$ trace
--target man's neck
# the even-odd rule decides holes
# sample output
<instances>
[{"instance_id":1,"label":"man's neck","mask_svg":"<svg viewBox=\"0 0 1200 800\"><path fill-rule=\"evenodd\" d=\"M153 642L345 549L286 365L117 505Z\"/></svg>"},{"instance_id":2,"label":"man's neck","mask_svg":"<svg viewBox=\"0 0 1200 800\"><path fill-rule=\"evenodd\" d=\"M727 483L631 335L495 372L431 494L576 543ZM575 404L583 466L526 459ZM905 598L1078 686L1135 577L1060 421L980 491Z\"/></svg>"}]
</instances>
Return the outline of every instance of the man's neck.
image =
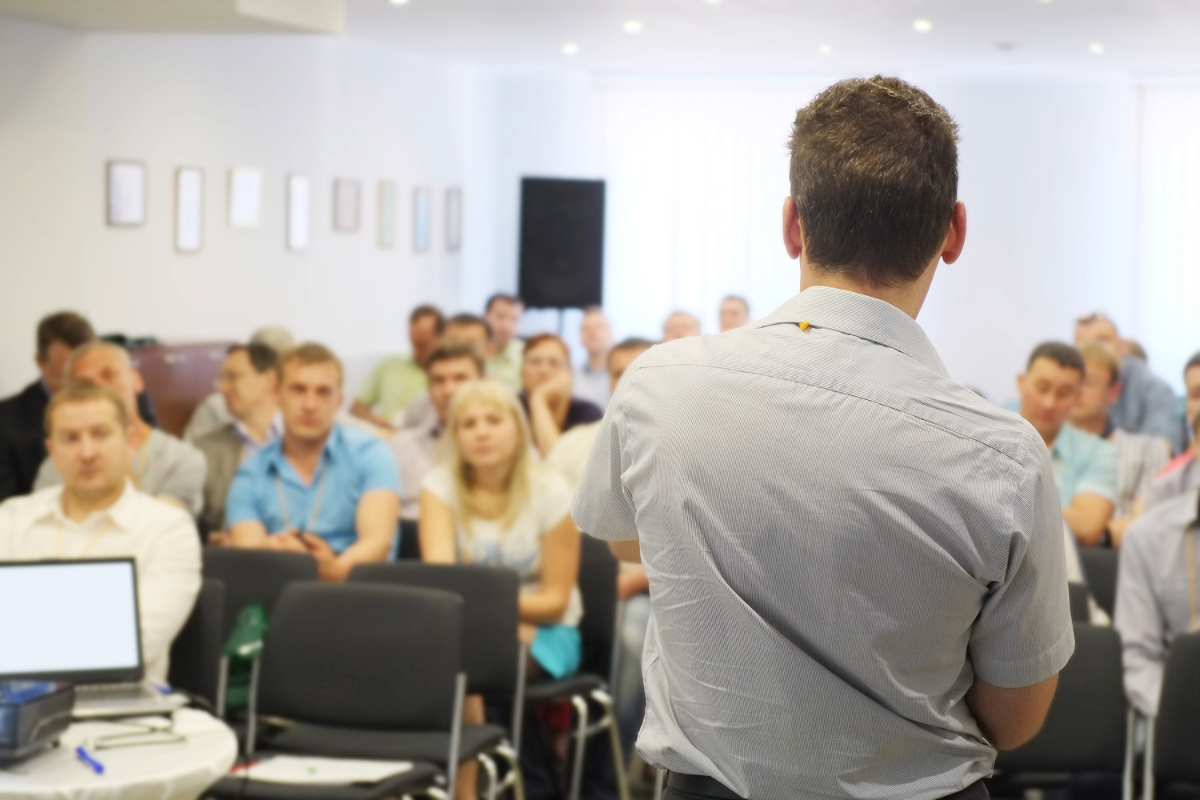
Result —
<instances>
[{"instance_id":1,"label":"man's neck","mask_svg":"<svg viewBox=\"0 0 1200 800\"><path fill-rule=\"evenodd\" d=\"M269 437L271 427L278 413L278 406L274 403L263 403L249 411L240 421L244 427L247 434L256 444L264 444Z\"/></svg>"},{"instance_id":2,"label":"man's neck","mask_svg":"<svg viewBox=\"0 0 1200 800\"><path fill-rule=\"evenodd\" d=\"M1071 423L1074 427L1083 431L1099 436L1103 436L1108 428L1108 415L1106 410L1088 419L1072 418Z\"/></svg>"},{"instance_id":3,"label":"man's neck","mask_svg":"<svg viewBox=\"0 0 1200 800\"><path fill-rule=\"evenodd\" d=\"M309 439L296 437L288 434L285 429L282 446L284 456L301 478L307 482L311 481L319 464L324 447L329 437L329 432L318 439Z\"/></svg>"},{"instance_id":4,"label":"man's neck","mask_svg":"<svg viewBox=\"0 0 1200 800\"><path fill-rule=\"evenodd\" d=\"M800 291L816 286L822 286L853 292L882 300L896 307L915 320L920 312L929 290L937 266L931 266L917 279L906 284L895 286L874 285L854 279L846 275L821 268L808 263L802 255L800 272L801 276Z\"/></svg>"},{"instance_id":5,"label":"man's neck","mask_svg":"<svg viewBox=\"0 0 1200 800\"><path fill-rule=\"evenodd\" d=\"M64 487L61 496L61 504L64 515L74 522L81 522L87 519L91 514L108 509L119 501L126 487L123 479L111 487L94 495L82 495L72 491L70 487Z\"/></svg>"},{"instance_id":6,"label":"man's neck","mask_svg":"<svg viewBox=\"0 0 1200 800\"><path fill-rule=\"evenodd\" d=\"M588 364L591 370L599 372L607 372L607 362L609 351L603 350L604 351L589 352Z\"/></svg>"},{"instance_id":7,"label":"man's neck","mask_svg":"<svg viewBox=\"0 0 1200 800\"><path fill-rule=\"evenodd\" d=\"M149 439L153 431L152 427L139 418L134 419L131 427L130 442L135 452L140 451L141 449Z\"/></svg>"}]
</instances>

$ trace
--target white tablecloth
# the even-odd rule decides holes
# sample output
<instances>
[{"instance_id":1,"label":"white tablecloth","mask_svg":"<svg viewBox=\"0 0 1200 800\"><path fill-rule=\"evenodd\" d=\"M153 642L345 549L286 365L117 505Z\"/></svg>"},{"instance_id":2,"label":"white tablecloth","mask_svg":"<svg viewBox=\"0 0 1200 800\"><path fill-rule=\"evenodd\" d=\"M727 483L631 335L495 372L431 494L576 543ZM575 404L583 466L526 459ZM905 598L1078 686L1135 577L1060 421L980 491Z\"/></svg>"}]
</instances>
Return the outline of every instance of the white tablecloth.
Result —
<instances>
[{"instance_id":1,"label":"white tablecloth","mask_svg":"<svg viewBox=\"0 0 1200 800\"><path fill-rule=\"evenodd\" d=\"M175 713L174 731L186 737L184 742L88 751L106 770L99 776L76 757L75 748L106 734L128 732L131 728L110 722L94 721L73 724L62 736L59 746L0 770L0 799L9 800L193 800L229 770L237 757L237 741L232 731L217 719L199 710L183 709Z\"/></svg>"}]
</instances>

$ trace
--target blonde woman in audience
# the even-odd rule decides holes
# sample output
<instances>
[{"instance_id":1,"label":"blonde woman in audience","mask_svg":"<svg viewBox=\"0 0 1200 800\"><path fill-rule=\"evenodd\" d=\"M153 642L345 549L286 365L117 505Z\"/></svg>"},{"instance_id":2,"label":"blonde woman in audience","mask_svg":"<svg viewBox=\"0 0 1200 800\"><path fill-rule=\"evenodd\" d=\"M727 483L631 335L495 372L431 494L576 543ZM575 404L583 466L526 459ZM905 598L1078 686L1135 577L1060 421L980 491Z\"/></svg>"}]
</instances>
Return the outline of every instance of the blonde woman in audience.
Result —
<instances>
[{"instance_id":1,"label":"blonde woman in audience","mask_svg":"<svg viewBox=\"0 0 1200 800\"><path fill-rule=\"evenodd\" d=\"M568 345L559 337L549 333L541 333L526 340L521 377L524 390L519 397L528 416L534 443L542 457L546 457L557 443L562 434L578 425L599 421L603 416L602 409L588 401L572 396L573 378Z\"/></svg>"},{"instance_id":2,"label":"blonde woman in audience","mask_svg":"<svg viewBox=\"0 0 1200 800\"><path fill-rule=\"evenodd\" d=\"M448 458L421 483L419 534L423 560L430 563L495 565L515 569L521 578L519 638L529 646L533 669L557 679L577 672L581 657L581 639L577 626L582 615L582 603L577 587L581 534L569 515L572 492L563 477L532 460L530 431L518 399L505 386L491 379L464 384L453 396L445 437ZM476 766L467 764L460 772L458 798L474 798ZM484 722L483 700L475 695L466 702L464 721L475 724Z\"/></svg>"}]
</instances>

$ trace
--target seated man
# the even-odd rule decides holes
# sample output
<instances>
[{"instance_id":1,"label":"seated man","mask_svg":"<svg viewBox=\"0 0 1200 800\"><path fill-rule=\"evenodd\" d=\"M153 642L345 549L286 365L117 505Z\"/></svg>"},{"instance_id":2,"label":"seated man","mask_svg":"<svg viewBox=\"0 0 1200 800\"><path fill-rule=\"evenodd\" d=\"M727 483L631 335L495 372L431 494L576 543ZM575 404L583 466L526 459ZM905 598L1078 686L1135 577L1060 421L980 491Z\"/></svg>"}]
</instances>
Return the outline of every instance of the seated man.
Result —
<instances>
[{"instance_id":1,"label":"seated man","mask_svg":"<svg viewBox=\"0 0 1200 800\"><path fill-rule=\"evenodd\" d=\"M228 409L224 395L219 391L215 391L202 401L193 411L182 437L187 442L194 443L203 436L233 422L233 418ZM272 350L277 358L296 344L289 330L280 326L266 326L253 332L249 340L250 344L264 345Z\"/></svg>"},{"instance_id":2,"label":"seated man","mask_svg":"<svg viewBox=\"0 0 1200 800\"><path fill-rule=\"evenodd\" d=\"M662 341L666 342L701 335L701 325L699 319L692 314L682 311L677 311L670 314L663 323L663 330Z\"/></svg>"},{"instance_id":3,"label":"seated man","mask_svg":"<svg viewBox=\"0 0 1200 800\"><path fill-rule=\"evenodd\" d=\"M59 312L42 318L37 327L35 362L41 376L15 396L0 401L0 501L12 496L27 494L32 491L38 468L46 457L44 423L45 411L51 396L66 384L65 366L72 349L96 338L93 328L85 318L75 312Z\"/></svg>"},{"instance_id":4,"label":"seated man","mask_svg":"<svg viewBox=\"0 0 1200 800\"><path fill-rule=\"evenodd\" d=\"M217 377L217 386L231 415L231 421L202 436L195 443L205 457L207 464L202 518L210 535L224 530L226 498L235 474L245 460L282 435L283 423L278 404L278 355L267 345L252 343L232 346Z\"/></svg>"},{"instance_id":5,"label":"seated man","mask_svg":"<svg viewBox=\"0 0 1200 800\"><path fill-rule=\"evenodd\" d=\"M1117 489L1117 460L1115 448L1101 438L1072 427L1065 422L1079 400L1085 367L1083 359L1076 349L1063 343L1047 342L1035 348L1029 359L1026 372L1018 377L1021 416L1033 425L1049 449L1060 496L1064 519L1080 544L1086 546L1100 543L1112 518Z\"/></svg>"},{"instance_id":6,"label":"seated man","mask_svg":"<svg viewBox=\"0 0 1200 800\"><path fill-rule=\"evenodd\" d=\"M1200 466L1197 462L1196 455L1200 441L1200 351L1191 357L1184 368L1184 380L1186 391L1186 418L1191 424L1193 438L1189 449L1165 466L1155 478L1148 493L1146 504L1147 509L1160 502L1183 493L1193 493L1200 488Z\"/></svg>"},{"instance_id":7,"label":"seated man","mask_svg":"<svg viewBox=\"0 0 1200 800\"><path fill-rule=\"evenodd\" d=\"M1196 630L1197 611L1195 583L1197 492L1193 491L1166 500L1149 509L1130 526L1121 549L1115 615L1115 626L1122 640L1125 691L1133 706L1144 715L1154 717L1158 708L1164 670L1170 645L1175 636Z\"/></svg>"},{"instance_id":8,"label":"seated man","mask_svg":"<svg viewBox=\"0 0 1200 800\"><path fill-rule=\"evenodd\" d=\"M499 293L490 297L486 304L484 318L487 322L491 333L486 369L488 377L497 380L515 392L520 392L522 387L521 375L525 343L516 337L524 307L522 299L517 296Z\"/></svg>"},{"instance_id":9,"label":"seated man","mask_svg":"<svg viewBox=\"0 0 1200 800\"><path fill-rule=\"evenodd\" d=\"M443 344L457 343L472 346L484 359L488 350L492 330L486 320L473 314L461 313L447 319L442 340ZM430 392L426 391L413 400L397 419L397 427L404 429L410 428L427 429L440 424L439 415L430 398Z\"/></svg>"},{"instance_id":10,"label":"seated man","mask_svg":"<svg viewBox=\"0 0 1200 800\"><path fill-rule=\"evenodd\" d=\"M118 345L94 340L79 347L71 355L66 368L68 383L87 383L107 387L123 400L130 422L130 441L135 450L130 466L130 474L136 489L177 505L196 516L201 510L206 467L203 455L193 446L147 424L139 414L137 397L144 387L141 375L133 368L128 352ZM35 490L62 484L52 459L46 459L38 473Z\"/></svg>"},{"instance_id":11,"label":"seated man","mask_svg":"<svg viewBox=\"0 0 1200 800\"><path fill-rule=\"evenodd\" d=\"M1128 354L1127 345L1120 338L1115 324L1104 314L1098 312L1077 320L1075 339L1077 345L1088 340L1104 341L1121 355L1121 389L1116 401L1110 409L1110 415L1115 427L1133 433L1147 434L1167 440L1175 453L1181 452L1185 445L1184 426L1174 393L1165 381L1152 373L1144 360Z\"/></svg>"},{"instance_id":12,"label":"seated man","mask_svg":"<svg viewBox=\"0 0 1200 800\"><path fill-rule=\"evenodd\" d=\"M580 340L587 356L586 361L580 366L575 368L574 389L576 395L602 409L606 407L611 394L610 379L607 365L608 357L613 345L611 326L601 307L592 306L584 310L580 326Z\"/></svg>"},{"instance_id":13,"label":"seated man","mask_svg":"<svg viewBox=\"0 0 1200 800\"><path fill-rule=\"evenodd\" d=\"M420 305L410 313L408 330L412 353L387 358L377 365L351 407L350 413L385 430L392 430L395 419L414 399L426 390L425 361L441 339L445 324L442 312L432 305Z\"/></svg>"},{"instance_id":14,"label":"seated man","mask_svg":"<svg viewBox=\"0 0 1200 800\"><path fill-rule=\"evenodd\" d=\"M750 314L748 302L742 297L731 295L723 299L719 307L719 324L721 333L745 326L750 320Z\"/></svg>"},{"instance_id":15,"label":"seated man","mask_svg":"<svg viewBox=\"0 0 1200 800\"><path fill-rule=\"evenodd\" d=\"M198 536L190 517L177 507L135 490L128 477L134 456L128 403L106 387L77 382L54 394L46 413L46 447L62 484L0 504L0 561L130 557L135 558L142 651L148 679L166 683L170 646L189 616L201 584L201 556Z\"/></svg>"},{"instance_id":16,"label":"seated man","mask_svg":"<svg viewBox=\"0 0 1200 800\"><path fill-rule=\"evenodd\" d=\"M1109 525L1112 545L1118 547L1128 526L1143 510L1146 496L1155 475L1170 459L1170 446L1165 440L1142 434L1131 433L1114 427L1108 411L1120 393L1120 361L1115 351L1106 343L1096 340L1086 340L1077 347L1085 363L1085 372L1079 400L1068 418L1074 428L1102 437L1116 448L1118 459L1117 490L1114 515Z\"/></svg>"},{"instance_id":17,"label":"seated man","mask_svg":"<svg viewBox=\"0 0 1200 800\"><path fill-rule=\"evenodd\" d=\"M280 403L284 424L283 437L268 444L242 464L230 488L226 505L226 517L233 546L310 553L316 558L321 580L343 582L355 564L385 560L391 553L397 529L400 485L396 464L384 441L375 436L338 425L335 418L343 400L343 372L340 360L324 346L309 343L298 346L284 356L280 366Z\"/></svg>"},{"instance_id":18,"label":"seated man","mask_svg":"<svg viewBox=\"0 0 1200 800\"><path fill-rule=\"evenodd\" d=\"M420 487L427 473L438 463L441 439L448 416L450 403L457 390L462 384L483 378L484 364L482 352L472 345L448 341L440 346L430 355L427 366L429 385L428 395L435 413L434 422L423 427L404 429L392 435L388 441L400 470L401 482L401 519L417 521L420 514Z\"/></svg>"}]
</instances>

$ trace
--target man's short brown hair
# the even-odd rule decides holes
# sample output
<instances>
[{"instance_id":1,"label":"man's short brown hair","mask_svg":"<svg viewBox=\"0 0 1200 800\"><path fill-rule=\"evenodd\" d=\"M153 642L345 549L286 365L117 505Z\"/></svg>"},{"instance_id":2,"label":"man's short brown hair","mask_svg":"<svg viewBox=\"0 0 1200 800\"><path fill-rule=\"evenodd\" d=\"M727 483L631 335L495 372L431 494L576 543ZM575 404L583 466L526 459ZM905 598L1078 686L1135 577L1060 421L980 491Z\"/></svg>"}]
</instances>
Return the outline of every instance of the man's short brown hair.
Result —
<instances>
[{"instance_id":1,"label":"man's short brown hair","mask_svg":"<svg viewBox=\"0 0 1200 800\"><path fill-rule=\"evenodd\" d=\"M130 423L128 413L120 397L110 389L95 384L79 383L71 383L53 395L47 406L43 421L46 436L52 435L52 422L55 411L63 405L98 401L107 402L115 408L122 430L128 430Z\"/></svg>"},{"instance_id":2,"label":"man's short brown hair","mask_svg":"<svg viewBox=\"0 0 1200 800\"><path fill-rule=\"evenodd\" d=\"M1034 348L1027 362L1026 371L1030 370L1035 362L1041 358L1048 359L1062 368L1077 371L1082 377L1085 372L1085 363L1080 351L1071 345L1062 342L1048 341L1040 344Z\"/></svg>"},{"instance_id":3,"label":"man's short brown hair","mask_svg":"<svg viewBox=\"0 0 1200 800\"><path fill-rule=\"evenodd\" d=\"M286 352L280 360L280 376L281 382L289 364L298 363L303 366L319 364L333 364L336 368L338 376L338 384L340 388L344 379L344 369L341 361L332 351L323 345L316 343L308 342L299 345Z\"/></svg>"},{"instance_id":4,"label":"man's short brown hair","mask_svg":"<svg viewBox=\"0 0 1200 800\"><path fill-rule=\"evenodd\" d=\"M93 328L88 320L76 312L62 311L47 316L41 319L37 327L36 339L37 355L43 359L47 357L49 349L55 342L60 342L72 350L87 342L94 340L96 336Z\"/></svg>"},{"instance_id":5,"label":"man's short brown hair","mask_svg":"<svg viewBox=\"0 0 1200 800\"><path fill-rule=\"evenodd\" d=\"M475 346L467 343L450 341L441 344L431 353L426 363L426 370L429 371L435 363L461 359L470 359L474 364L478 374L481 378L485 376L485 361L483 356Z\"/></svg>"},{"instance_id":6,"label":"man's short brown hair","mask_svg":"<svg viewBox=\"0 0 1200 800\"><path fill-rule=\"evenodd\" d=\"M835 82L796 114L791 139L790 179L792 198L804 230L806 257L813 266L877 286L904 285L920 277L943 243L957 203L957 126L946 110L919 88L897 78L879 76Z\"/></svg>"}]
</instances>

